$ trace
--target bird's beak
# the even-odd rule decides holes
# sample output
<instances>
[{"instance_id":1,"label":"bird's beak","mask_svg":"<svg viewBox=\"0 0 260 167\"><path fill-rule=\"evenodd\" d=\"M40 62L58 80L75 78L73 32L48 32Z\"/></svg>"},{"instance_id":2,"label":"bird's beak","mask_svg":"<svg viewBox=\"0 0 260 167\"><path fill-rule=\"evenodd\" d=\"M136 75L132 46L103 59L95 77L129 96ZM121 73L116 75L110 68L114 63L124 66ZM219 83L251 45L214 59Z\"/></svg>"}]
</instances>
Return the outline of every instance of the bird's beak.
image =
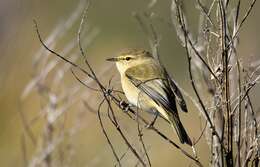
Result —
<instances>
[{"instance_id":1,"label":"bird's beak","mask_svg":"<svg viewBox=\"0 0 260 167\"><path fill-rule=\"evenodd\" d=\"M114 57L115 58L111 58L105 59L108 61L114 62L118 61L118 58Z\"/></svg>"}]
</instances>

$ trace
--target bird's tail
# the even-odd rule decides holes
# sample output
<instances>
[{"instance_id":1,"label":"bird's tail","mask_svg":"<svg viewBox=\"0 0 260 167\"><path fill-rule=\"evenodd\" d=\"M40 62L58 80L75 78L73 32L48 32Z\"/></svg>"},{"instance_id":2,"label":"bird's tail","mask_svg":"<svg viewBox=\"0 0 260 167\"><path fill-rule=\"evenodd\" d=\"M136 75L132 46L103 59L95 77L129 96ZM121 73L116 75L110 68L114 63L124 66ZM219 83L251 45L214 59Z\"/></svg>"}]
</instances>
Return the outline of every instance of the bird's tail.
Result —
<instances>
[{"instance_id":1,"label":"bird's tail","mask_svg":"<svg viewBox=\"0 0 260 167\"><path fill-rule=\"evenodd\" d=\"M181 143L185 143L191 146L192 146L192 143L188 135L181 122L178 115L173 115L175 116L172 116L170 120L171 124L171 125L176 131Z\"/></svg>"}]
</instances>

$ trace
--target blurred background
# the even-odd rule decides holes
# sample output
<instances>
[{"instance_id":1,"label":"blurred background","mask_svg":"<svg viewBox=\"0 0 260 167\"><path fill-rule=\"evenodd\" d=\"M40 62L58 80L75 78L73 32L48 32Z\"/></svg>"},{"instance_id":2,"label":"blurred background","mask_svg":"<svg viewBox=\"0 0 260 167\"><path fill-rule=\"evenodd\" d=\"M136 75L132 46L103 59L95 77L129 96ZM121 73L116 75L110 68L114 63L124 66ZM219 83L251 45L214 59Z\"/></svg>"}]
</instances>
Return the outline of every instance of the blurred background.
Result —
<instances>
[{"instance_id":1,"label":"blurred background","mask_svg":"<svg viewBox=\"0 0 260 167\"><path fill-rule=\"evenodd\" d=\"M78 47L72 44L70 51L64 51L68 44L76 38L82 12L85 2L77 0L72 1L56 0L0 0L0 124L0 158L1 166L18 166L29 165L25 161L31 161L39 148L43 146L42 142L45 132L43 119L36 120L31 129L37 143L35 144L26 136L24 136L25 130L21 111L26 117L27 121L35 119L48 101L40 96L38 91L33 89L24 93L25 89L42 67L37 66L36 59L37 55L47 55L49 59L53 58L47 52L40 50L41 46L34 28L33 19L37 20L40 32L43 39L55 40L55 44L49 42L50 46L60 53L66 52L66 55L79 55ZM164 20L155 20L154 24L160 39L160 54L163 63L179 84L187 91L191 90L189 80L185 53L176 36L175 31L167 22L171 22L170 15L170 0L157 2L152 0L109 0L93 0L90 7L87 22L82 36L89 60L106 85L113 75L112 86L120 89L118 73L114 67L106 62L106 58L113 56L119 51L125 48L133 47L149 49L148 40L133 16L133 12L141 13L146 11L153 12ZM116 162L102 132L95 113L85 112L86 108L82 103L82 99L89 99L90 95L95 94L94 102L88 101L95 110L97 106L97 100L101 100L96 93L84 88L73 76L69 70L64 74L61 85L65 91L71 84L86 92L81 97L75 94L76 102L68 108L67 116L62 117L64 129L71 129L74 125L78 110L85 115L79 120L82 126L70 137L60 145L67 145L61 149L68 149L69 155L60 155L56 157L71 157L70 166L113 166ZM177 150L152 132L146 131L144 138L147 145L153 166L171 166L175 165L186 166L192 163ZM239 55L246 61L253 57L259 57L260 49L259 45L260 41L259 31L260 3L256 3L254 10L241 31L240 37ZM198 138L201 125L197 109L190 108L190 113L180 115L188 132L193 139ZM124 114L118 113L118 118L131 141L139 141L136 132L136 123L126 119ZM109 134L118 153L123 154L127 149L111 125L107 122ZM191 2L187 7L188 14L192 29L197 29L198 11ZM198 153L203 163L208 164L207 154L209 149L203 138L198 145ZM159 120L157 126L171 138L178 143L175 135L163 121ZM256 107L260 106L256 99L260 99L260 90L259 86L254 89L252 96L253 103ZM130 153L124 162L127 167L135 164L136 160ZM71 25L67 21L74 14L77 19ZM52 83L54 72L46 78L47 82ZM84 67L83 58L78 58L76 62ZM57 62L58 66L54 68L63 67L64 62ZM59 35L53 35L56 29ZM190 153L190 148L183 146ZM154 6L149 9L149 4Z\"/></svg>"}]
</instances>

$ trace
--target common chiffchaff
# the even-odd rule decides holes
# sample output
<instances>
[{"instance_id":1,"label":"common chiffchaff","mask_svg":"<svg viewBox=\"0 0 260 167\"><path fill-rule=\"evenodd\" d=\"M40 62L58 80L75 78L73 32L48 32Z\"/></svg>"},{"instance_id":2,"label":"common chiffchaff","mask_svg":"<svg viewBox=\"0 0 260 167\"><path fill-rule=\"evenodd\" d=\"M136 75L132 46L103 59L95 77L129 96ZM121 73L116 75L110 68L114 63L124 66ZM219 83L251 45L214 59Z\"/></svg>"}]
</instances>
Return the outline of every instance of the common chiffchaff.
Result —
<instances>
[{"instance_id":1,"label":"common chiffchaff","mask_svg":"<svg viewBox=\"0 0 260 167\"><path fill-rule=\"evenodd\" d=\"M186 143L192 145L191 141L184 128L180 120L176 106L176 102L179 104L181 109L185 112L187 112L187 108L185 102L181 93L174 82L169 76L166 70L160 64L152 55L152 54L144 50L130 49L120 53L118 57L107 59L109 61L114 61L121 76L121 80L122 88L129 102L133 105L145 111L150 111L158 113L167 120L176 131L181 143Z\"/></svg>"}]
</instances>

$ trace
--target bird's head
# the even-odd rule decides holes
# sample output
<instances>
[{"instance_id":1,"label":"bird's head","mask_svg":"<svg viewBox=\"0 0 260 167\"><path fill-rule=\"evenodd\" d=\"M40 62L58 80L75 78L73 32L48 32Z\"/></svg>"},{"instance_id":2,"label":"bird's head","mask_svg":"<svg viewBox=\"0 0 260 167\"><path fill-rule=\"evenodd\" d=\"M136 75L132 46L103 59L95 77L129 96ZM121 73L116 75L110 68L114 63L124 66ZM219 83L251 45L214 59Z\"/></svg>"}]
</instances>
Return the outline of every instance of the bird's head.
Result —
<instances>
[{"instance_id":1,"label":"bird's head","mask_svg":"<svg viewBox=\"0 0 260 167\"><path fill-rule=\"evenodd\" d=\"M122 74L129 68L145 63L149 63L149 62L153 61L153 57L151 53L147 51L139 49L128 49L128 50L120 52L117 57L115 57L107 59L107 61L111 61L116 62L116 66L117 66L119 72Z\"/></svg>"}]
</instances>

